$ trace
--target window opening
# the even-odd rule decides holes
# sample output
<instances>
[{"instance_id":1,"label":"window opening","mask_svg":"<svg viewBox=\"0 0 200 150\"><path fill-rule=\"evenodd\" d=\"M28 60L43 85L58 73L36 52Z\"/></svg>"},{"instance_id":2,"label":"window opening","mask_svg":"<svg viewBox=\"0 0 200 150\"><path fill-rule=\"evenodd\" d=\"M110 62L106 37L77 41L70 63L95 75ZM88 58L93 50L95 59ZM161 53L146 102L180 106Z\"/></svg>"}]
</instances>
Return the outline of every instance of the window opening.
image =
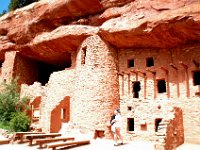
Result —
<instances>
[{"instance_id":1,"label":"window opening","mask_svg":"<svg viewBox=\"0 0 200 150\"><path fill-rule=\"evenodd\" d=\"M134 118L129 118L128 117L127 122L128 131L134 131Z\"/></svg>"},{"instance_id":2,"label":"window opening","mask_svg":"<svg viewBox=\"0 0 200 150\"><path fill-rule=\"evenodd\" d=\"M85 64L86 54L87 47L86 46L82 48L82 49L81 56L82 54L81 60L81 64Z\"/></svg>"},{"instance_id":3,"label":"window opening","mask_svg":"<svg viewBox=\"0 0 200 150\"><path fill-rule=\"evenodd\" d=\"M154 66L154 61L153 57L149 57L147 58L146 59L146 66L149 67Z\"/></svg>"},{"instance_id":4,"label":"window opening","mask_svg":"<svg viewBox=\"0 0 200 150\"><path fill-rule=\"evenodd\" d=\"M200 71L195 71L193 74L193 81L194 87L196 85L200 85Z\"/></svg>"},{"instance_id":5,"label":"window opening","mask_svg":"<svg viewBox=\"0 0 200 150\"><path fill-rule=\"evenodd\" d=\"M159 127L162 120L161 118L157 118L156 120L155 118L155 132L158 132Z\"/></svg>"},{"instance_id":6,"label":"window opening","mask_svg":"<svg viewBox=\"0 0 200 150\"><path fill-rule=\"evenodd\" d=\"M127 108L128 111L131 111L132 109L131 105L130 107L129 105Z\"/></svg>"},{"instance_id":7,"label":"window opening","mask_svg":"<svg viewBox=\"0 0 200 150\"><path fill-rule=\"evenodd\" d=\"M141 124L141 131L147 131L147 124L145 123L146 124Z\"/></svg>"},{"instance_id":8,"label":"window opening","mask_svg":"<svg viewBox=\"0 0 200 150\"><path fill-rule=\"evenodd\" d=\"M95 130L94 137L94 139L99 138L104 138L105 137L105 133L104 132L106 131L102 130Z\"/></svg>"},{"instance_id":9,"label":"window opening","mask_svg":"<svg viewBox=\"0 0 200 150\"><path fill-rule=\"evenodd\" d=\"M2 67L3 63L3 61L0 61L0 67Z\"/></svg>"},{"instance_id":10,"label":"window opening","mask_svg":"<svg viewBox=\"0 0 200 150\"><path fill-rule=\"evenodd\" d=\"M134 83L133 81L133 98L139 98L139 91L141 90L140 83L139 81L135 81Z\"/></svg>"},{"instance_id":11,"label":"window opening","mask_svg":"<svg viewBox=\"0 0 200 150\"><path fill-rule=\"evenodd\" d=\"M61 119L66 119L66 109L64 108L62 109L61 110Z\"/></svg>"},{"instance_id":12,"label":"window opening","mask_svg":"<svg viewBox=\"0 0 200 150\"><path fill-rule=\"evenodd\" d=\"M134 67L135 65L134 59L130 59L129 61L128 59L128 68Z\"/></svg>"},{"instance_id":13,"label":"window opening","mask_svg":"<svg viewBox=\"0 0 200 150\"><path fill-rule=\"evenodd\" d=\"M162 93L166 92L166 84L165 80L158 80L157 83L158 93Z\"/></svg>"}]
</instances>

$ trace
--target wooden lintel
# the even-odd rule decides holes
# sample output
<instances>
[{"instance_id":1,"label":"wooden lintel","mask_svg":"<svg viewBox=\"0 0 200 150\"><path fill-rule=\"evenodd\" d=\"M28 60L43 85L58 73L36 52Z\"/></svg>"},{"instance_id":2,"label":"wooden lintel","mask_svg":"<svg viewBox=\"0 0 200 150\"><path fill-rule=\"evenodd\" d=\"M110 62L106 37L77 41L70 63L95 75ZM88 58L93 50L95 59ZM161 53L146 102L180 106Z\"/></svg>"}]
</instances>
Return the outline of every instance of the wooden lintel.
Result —
<instances>
[{"instance_id":1,"label":"wooden lintel","mask_svg":"<svg viewBox=\"0 0 200 150\"><path fill-rule=\"evenodd\" d=\"M168 72L168 70L166 68L162 67L160 67L160 69L166 72L167 74Z\"/></svg>"},{"instance_id":2,"label":"wooden lintel","mask_svg":"<svg viewBox=\"0 0 200 150\"><path fill-rule=\"evenodd\" d=\"M133 70L131 70L130 73L138 74L137 73L137 72Z\"/></svg>"},{"instance_id":3,"label":"wooden lintel","mask_svg":"<svg viewBox=\"0 0 200 150\"><path fill-rule=\"evenodd\" d=\"M169 64L173 69L178 70L178 68L173 64L171 63Z\"/></svg>"},{"instance_id":4,"label":"wooden lintel","mask_svg":"<svg viewBox=\"0 0 200 150\"><path fill-rule=\"evenodd\" d=\"M119 75L123 76L124 74L124 72L118 72L118 76Z\"/></svg>"},{"instance_id":5,"label":"wooden lintel","mask_svg":"<svg viewBox=\"0 0 200 150\"><path fill-rule=\"evenodd\" d=\"M186 69L188 69L188 65L185 64L181 61L179 61L179 65L180 63L181 65L182 66Z\"/></svg>"},{"instance_id":6,"label":"wooden lintel","mask_svg":"<svg viewBox=\"0 0 200 150\"><path fill-rule=\"evenodd\" d=\"M152 73L154 76L156 73L156 71L151 71L153 70L146 69L146 71Z\"/></svg>"}]
</instances>

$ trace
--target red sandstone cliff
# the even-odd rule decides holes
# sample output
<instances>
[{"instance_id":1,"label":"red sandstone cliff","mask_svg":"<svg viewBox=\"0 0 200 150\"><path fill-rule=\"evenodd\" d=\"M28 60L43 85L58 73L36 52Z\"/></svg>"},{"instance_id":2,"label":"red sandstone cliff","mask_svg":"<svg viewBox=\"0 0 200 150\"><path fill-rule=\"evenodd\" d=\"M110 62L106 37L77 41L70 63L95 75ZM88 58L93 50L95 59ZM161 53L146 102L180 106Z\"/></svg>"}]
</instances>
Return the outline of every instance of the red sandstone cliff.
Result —
<instances>
[{"instance_id":1,"label":"red sandstone cliff","mask_svg":"<svg viewBox=\"0 0 200 150\"><path fill-rule=\"evenodd\" d=\"M42 0L42 1L34 3L28 6L9 13L0 18L0 55L2 60L5 51L11 51L15 50L20 51L22 55L42 60L46 60L47 62L54 63L67 57L63 52L76 50L85 38L91 35L98 34L104 39L116 47L122 48L141 47L169 48L200 41L200 4L199 0L117 0L64 0L54 0L50 2L46 0Z\"/></svg>"}]
</instances>

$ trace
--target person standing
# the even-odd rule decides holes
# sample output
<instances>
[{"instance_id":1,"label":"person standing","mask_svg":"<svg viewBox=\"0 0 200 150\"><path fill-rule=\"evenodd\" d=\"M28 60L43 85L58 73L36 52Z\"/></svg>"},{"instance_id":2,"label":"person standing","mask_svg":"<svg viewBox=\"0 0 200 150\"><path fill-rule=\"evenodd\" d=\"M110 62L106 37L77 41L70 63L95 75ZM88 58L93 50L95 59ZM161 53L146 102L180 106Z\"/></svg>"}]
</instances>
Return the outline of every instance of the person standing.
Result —
<instances>
[{"instance_id":1,"label":"person standing","mask_svg":"<svg viewBox=\"0 0 200 150\"><path fill-rule=\"evenodd\" d=\"M111 128L113 132L113 130L115 131L114 134L114 139L115 143L114 146L123 145L123 138L121 134L122 119L120 110L118 109L117 108L114 112L115 117L112 121L111 124L113 124ZM120 142L118 145L118 140L120 140Z\"/></svg>"},{"instance_id":2,"label":"person standing","mask_svg":"<svg viewBox=\"0 0 200 150\"><path fill-rule=\"evenodd\" d=\"M115 124L114 120L116 115L114 113L111 117L110 122L112 135L112 138L114 141L115 137Z\"/></svg>"}]
</instances>

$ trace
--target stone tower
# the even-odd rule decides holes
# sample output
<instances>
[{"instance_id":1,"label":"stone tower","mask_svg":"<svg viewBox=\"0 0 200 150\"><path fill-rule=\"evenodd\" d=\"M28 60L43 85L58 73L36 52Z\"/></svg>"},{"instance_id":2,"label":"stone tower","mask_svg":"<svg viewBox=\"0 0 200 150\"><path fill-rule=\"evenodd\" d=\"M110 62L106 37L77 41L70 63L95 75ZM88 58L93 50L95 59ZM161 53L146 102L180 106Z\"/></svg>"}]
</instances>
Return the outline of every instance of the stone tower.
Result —
<instances>
[{"instance_id":1,"label":"stone tower","mask_svg":"<svg viewBox=\"0 0 200 150\"><path fill-rule=\"evenodd\" d=\"M75 89L74 101L72 103L71 107L73 108L72 111L73 121L85 129L86 128L95 131L106 131L106 122L110 120L110 116L115 108L119 108L119 87L118 80L117 51L100 38L100 37L96 35L87 38L82 44L79 49L77 56L77 61Z\"/></svg>"}]
</instances>

